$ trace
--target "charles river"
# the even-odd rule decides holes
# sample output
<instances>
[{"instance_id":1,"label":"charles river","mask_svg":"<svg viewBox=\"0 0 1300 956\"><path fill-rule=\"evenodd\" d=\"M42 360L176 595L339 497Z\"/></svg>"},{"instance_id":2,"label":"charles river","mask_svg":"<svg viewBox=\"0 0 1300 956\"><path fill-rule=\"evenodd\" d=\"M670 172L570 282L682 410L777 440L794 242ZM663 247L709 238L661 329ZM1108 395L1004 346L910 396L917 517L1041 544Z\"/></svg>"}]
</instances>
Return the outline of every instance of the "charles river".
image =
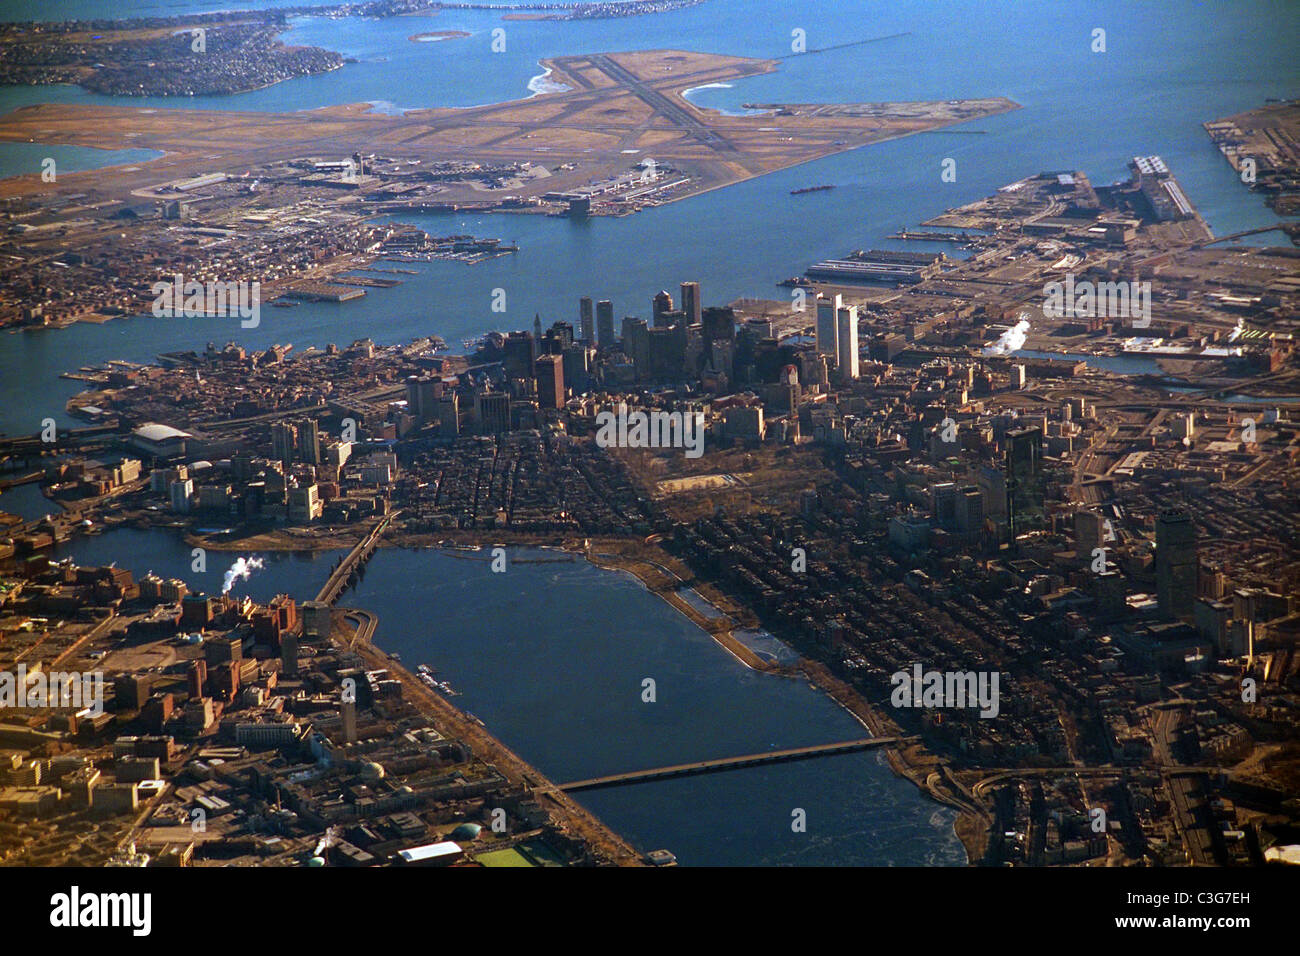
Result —
<instances>
[{"instance_id":1,"label":"charles river","mask_svg":"<svg viewBox=\"0 0 1300 956\"><path fill-rule=\"evenodd\" d=\"M453 345L489 330L576 317L579 295L613 299L617 314L646 314L654 291L698 279L710 305L743 295L778 298L778 280L854 248L892 246L886 235L1042 170L1079 169L1099 185L1124 178L1129 157L1160 153L1217 235L1272 224L1279 220L1239 182L1200 124L1299 93L1300 63L1293 55L1300 8L1286 0L1240 0L1226 13L1192 0L1154 4L989 0L784 3L777 0L711 0L701 6L656 16L577 22L501 22L499 12L462 11L387 20L298 19L284 40L338 51L356 60L337 71L239 95L171 100L103 97L68 87L0 88L0 113L35 102L71 102L287 111L365 101L385 110L466 106L517 98L543 87L540 58L582 52L675 48L757 57L785 55L795 28L806 30L809 50L879 36L880 42L786 59L776 73L690 94L700 106L737 111L746 102L885 101L1007 96L1024 107L1007 115L859 149L629 217L578 222L509 214L402 218L435 233L465 232L517 242L520 253L478 265L430 263L396 289L372 290L359 302L264 310L259 328L242 330L236 320L131 318L61 330L0 334L0 433L33 433L46 416L71 424L62 407L79 386L58 373L111 359L148 362L160 352L235 341L251 349L290 341L300 348L368 336L381 345L437 333ZM484 554L381 549L344 603L380 613L377 643L412 665L426 661L462 695L454 700L549 777L561 780L863 736L863 727L828 698L802 683L752 672L634 580L547 551L513 552L507 574L492 574ZM640 849L669 848L683 864L794 864L961 865L966 857L952 830L953 815L892 774L879 754L864 753L586 793L581 801ZM195 589L218 590L229 556L211 554L206 574L191 574L189 548L170 531L120 530L64 547L80 563L106 563L186 578ZM154 15L275 5L275 0L74 0L58 4L13 0L0 13L8 20ZM258 600L282 591L305 600L321 586L335 553L264 555L266 567L235 587ZM0 175L38 172L43 157L54 156L61 172L146 161L153 153L0 144ZM25 489L0 496L0 507L32 515L46 504ZM432 30L464 30L470 37L418 44L407 37ZM490 53L490 30L507 29L506 53ZM796 807L807 811L807 833L793 833L789 822ZM495 288L507 290L507 315L489 311ZM832 183L833 191L791 197L791 188ZM1106 29L1107 53L1090 52L1091 32ZM641 703L641 681L656 680L657 703ZM956 159L957 182L940 182L940 163Z\"/></svg>"}]
</instances>

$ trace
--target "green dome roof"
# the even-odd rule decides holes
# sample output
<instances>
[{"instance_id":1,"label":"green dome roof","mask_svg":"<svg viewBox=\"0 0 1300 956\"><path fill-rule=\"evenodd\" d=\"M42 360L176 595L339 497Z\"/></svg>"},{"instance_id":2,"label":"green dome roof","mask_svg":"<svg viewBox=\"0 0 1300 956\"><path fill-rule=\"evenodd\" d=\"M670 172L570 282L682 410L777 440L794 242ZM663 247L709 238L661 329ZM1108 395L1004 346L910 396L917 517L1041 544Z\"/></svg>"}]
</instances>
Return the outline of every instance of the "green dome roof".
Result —
<instances>
[{"instance_id":1,"label":"green dome roof","mask_svg":"<svg viewBox=\"0 0 1300 956\"><path fill-rule=\"evenodd\" d=\"M459 825L454 829L450 835L451 840L472 840L478 837L482 828L479 824L467 822Z\"/></svg>"}]
</instances>

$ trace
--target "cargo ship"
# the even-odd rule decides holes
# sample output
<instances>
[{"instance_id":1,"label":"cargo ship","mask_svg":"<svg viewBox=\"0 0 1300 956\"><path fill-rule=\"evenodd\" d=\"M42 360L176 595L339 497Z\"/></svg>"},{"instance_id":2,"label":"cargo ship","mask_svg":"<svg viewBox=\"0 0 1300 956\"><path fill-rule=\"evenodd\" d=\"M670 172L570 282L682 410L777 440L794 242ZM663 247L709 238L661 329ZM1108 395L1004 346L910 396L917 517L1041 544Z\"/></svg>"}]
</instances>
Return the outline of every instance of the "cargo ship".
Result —
<instances>
[{"instance_id":1,"label":"cargo ship","mask_svg":"<svg viewBox=\"0 0 1300 956\"><path fill-rule=\"evenodd\" d=\"M790 191L790 195L800 195L835 189L835 185L827 185L822 185L812 186L795 189Z\"/></svg>"}]
</instances>

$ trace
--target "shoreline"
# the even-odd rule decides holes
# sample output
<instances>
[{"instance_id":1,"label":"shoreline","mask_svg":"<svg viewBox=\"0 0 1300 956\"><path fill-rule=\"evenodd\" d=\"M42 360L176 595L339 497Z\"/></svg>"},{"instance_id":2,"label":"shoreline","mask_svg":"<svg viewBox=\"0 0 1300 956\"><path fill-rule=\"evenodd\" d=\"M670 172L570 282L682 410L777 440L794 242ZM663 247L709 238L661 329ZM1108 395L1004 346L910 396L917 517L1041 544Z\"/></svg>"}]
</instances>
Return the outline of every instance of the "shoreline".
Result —
<instances>
[{"instance_id":1,"label":"shoreline","mask_svg":"<svg viewBox=\"0 0 1300 956\"><path fill-rule=\"evenodd\" d=\"M800 657L796 663L783 665L762 661L746 646L733 637L730 627L722 631L700 625L698 618L709 620L675 594L655 585L647 566L654 568L652 562L623 555L613 562L604 563L588 558L589 563L607 570L622 570L635 576L647 590L663 598L671 607L680 610L679 603L692 611L685 615L740 661L753 669L777 676L802 677L846 711L874 736L895 736L902 732L877 712L855 691L831 675L820 665L805 658L798 650L776 635L772 636ZM945 776L948 771L940 758L925 754L942 772L937 773L921 763L921 755L914 744L906 749L886 748L883 752L893 773L915 785L927 797L955 811L957 815L953 822L953 831L966 853L966 866L973 866L982 855L987 839L987 827L978 827L981 816L946 792L938 789L932 778ZM731 621L735 616L697 588L696 593L724 617L712 620ZM737 646L755 661L753 665L735 650Z\"/></svg>"},{"instance_id":2,"label":"shoreline","mask_svg":"<svg viewBox=\"0 0 1300 956\"><path fill-rule=\"evenodd\" d=\"M347 608L334 607L330 641L338 647L356 653L371 666L388 670L402 684L404 697L434 718L440 727L471 745L476 759L495 767L513 783L524 786L547 810L557 828L583 841L593 853L605 856L610 864L618 866L644 866L643 855L591 811L558 788L555 782L520 757L486 725L422 683L402 662L393 659L373 640L379 617L372 614L376 627L361 642L357 643L358 631L348 634Z\"/></svg>"},{"instance_id":3,"label":"shoreline","mask_svg":"<svg viewBox=\"0 0 1300 956\"><path fill-rule=\"evenodd\" d=\"M621 571L632 575L647 589L706 633L738 662L757 672L794 679L802 678L849 713L873 736L910 736L865 700L857 691L834 676L823 665L808 658L777 635L772 635L799 658L788 665L764 660L732 634L747 610L719 591L713 597L696 586L695 593L721 616L710 619L676 592L686 582L671 566L677 560L658 546L610 539L582 548L571 540L545 544L507 533L488 534L450 534L443 536L397 534L380 539L378 546L415 550L428 547L451 552L451 545L472 543L484 547L556 548L605 571ZM987 848L989 816L960 791L946 762L919 744L882 750L893 774L913 784L926 797L956 812L952 830L965 850L967 867L977 865ZM323 537L296 547L279 531L230 542L213 543L200 536L186 533L187 543L223 551L328 551L352 546L356 535ZM655 559L615 551L619 546L653 547Z\"/></svg>"}]
</instances>

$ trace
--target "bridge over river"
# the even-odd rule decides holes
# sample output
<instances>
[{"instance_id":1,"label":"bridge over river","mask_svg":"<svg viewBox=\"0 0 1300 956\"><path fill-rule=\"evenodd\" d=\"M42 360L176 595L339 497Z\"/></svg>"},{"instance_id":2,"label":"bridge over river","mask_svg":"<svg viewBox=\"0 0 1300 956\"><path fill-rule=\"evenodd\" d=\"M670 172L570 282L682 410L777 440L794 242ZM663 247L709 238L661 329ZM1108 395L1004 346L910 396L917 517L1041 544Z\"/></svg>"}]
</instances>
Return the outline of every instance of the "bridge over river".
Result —
<instances>
[{"instance_id":1,"label":"bridge over river","mask_svg":"<svg viewBox=\"0 0 1300 956\"><path fill-rule=\"evenodd\" d=\"M333 604L349 583L352 575L373 553L381 536L396 516L400 513L400 509L383 518L348 554L331 574L329 578L316 597L317 601Z\"/></svg>"},{"instance_id":2,"label":"bridge over river","mask_svg":"<svg viewBox=\"0 0 1300 956\"><path fill-rule=\"evenodd\" d=\"M746 767L803 760L829 755L861 751L910 743L920 739L916 737L894 737L890 736L859 739L828 744L770 751L761 753L689 763L605 776L561 784L558 789L570 793L662 779L708 774Z\"/></svg>"}]
</instances>

